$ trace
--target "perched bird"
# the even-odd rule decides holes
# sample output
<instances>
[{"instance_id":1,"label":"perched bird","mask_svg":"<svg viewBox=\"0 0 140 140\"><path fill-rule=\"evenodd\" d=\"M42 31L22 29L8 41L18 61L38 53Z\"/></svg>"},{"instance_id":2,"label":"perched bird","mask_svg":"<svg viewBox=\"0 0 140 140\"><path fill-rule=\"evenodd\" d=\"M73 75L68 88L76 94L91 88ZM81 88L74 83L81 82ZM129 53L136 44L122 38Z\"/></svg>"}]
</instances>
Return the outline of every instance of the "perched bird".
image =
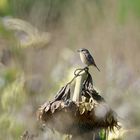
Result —
<instances>
[{"instance_id":1,"label":"perched bird","mask_svg":"<svg viewBox=\"0 0 140 140\"><path fill-rule=\"evenodd\" d=\"M98 70L99 72L100 70L97 66L92 56L88 50L84 48L82 48L77 51L80 53L80 56L82 63L86 64L88 66L92 66L92 65L96 67Z\"/></svg>"}]
</instances>

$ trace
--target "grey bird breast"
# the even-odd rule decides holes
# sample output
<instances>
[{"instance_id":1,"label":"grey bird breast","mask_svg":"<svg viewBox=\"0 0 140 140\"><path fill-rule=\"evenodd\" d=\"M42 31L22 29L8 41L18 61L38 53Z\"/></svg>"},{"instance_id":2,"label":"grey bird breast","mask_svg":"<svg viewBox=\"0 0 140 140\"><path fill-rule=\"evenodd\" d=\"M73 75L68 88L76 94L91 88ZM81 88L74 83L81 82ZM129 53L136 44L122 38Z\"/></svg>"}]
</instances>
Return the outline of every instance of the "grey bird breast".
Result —
<instances>
[{"instance_id":1,"label":"grey bird breast","mask_svg":"<svg viewBox=\"0 0 140 140\"><path fill-rule=\"evenodd\" d=\"M80 56L82 63L83 63L87 65L92 65L93 60L92 56L91 56L86 53L81 53L80 51ZM90 56L90 57L89 58L89 56Z\"/></svg>"}]
</instances>

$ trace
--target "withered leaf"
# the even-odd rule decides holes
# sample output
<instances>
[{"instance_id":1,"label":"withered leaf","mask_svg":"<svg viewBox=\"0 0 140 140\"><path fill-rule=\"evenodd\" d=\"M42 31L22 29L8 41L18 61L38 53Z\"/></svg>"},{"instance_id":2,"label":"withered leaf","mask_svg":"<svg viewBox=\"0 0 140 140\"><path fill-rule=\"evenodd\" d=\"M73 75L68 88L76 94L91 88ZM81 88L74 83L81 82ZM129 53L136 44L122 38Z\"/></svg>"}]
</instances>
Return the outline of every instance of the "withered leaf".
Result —
<instances>
[{"instance_id":1,"label":"withered leaf","mask_svg":"<svg viewBox=\"0 0 140 140\"><path fill-rule=\"evenodd\" d=\"M70 86L68 84L65 89L64 93L62 97L63 100L65 101L69 99L70 99Z\"/></svg>"},{"instance_id":2,"label":"withered leaf","mask_svg":"<svg viewBox=\"0 0 140 140\"><path fill-rule=\"evenodd\" d=\"M89 89L93 88L93 83L92 78L89 72L86 80L85 78L84 84L83 82L83 86L85 90L89 90Z\"/></svg>"},{"instance_id":3,"label":"withered leaf","mask_svg":"<svg viewBox=\"0 0 140 140\"><path fill-rule=\"evenodd\" d=\"M64 102L65 106L71 110L72 112L73 110L73 112L77 110L77 106L75 102L74 102L70 99L69 99Z\"/></svg>"},{"instance_id":4,"label":"withered leaf","mask_svg":"<svg viewBox=\"0 0 140 140\"><path fill-rule=\"evenodd\" d=\"M57 110L59 109L57 108L61 108L61 101L57 101L53 103L52 102L51 109L52 114L53 113Z\"/></svg>"},{"instance_id":5,"label":"withered leaf","mask_svg":"<svg viewBox=\"0 0 140 140\"><path fill-rule=\"evenodd\" d=\"M67 89L67 84L66 86L62 87L57 93L55 97L55 101L61 100L65 92L66 87Z\"/></svg>"},{"instance_id":6,"label":"withered leaf","mask_svg":"<svg viewBox=\"0 0 140 140\"><path fill-rule=\"evenodd\" d=\"M46 104L48 105L45 107L45 112L48 112L50 109L51 105L50 104Z\"/></svg>"},{"instance_id":7,"label":"withered leaf","mask_svg":"<svg viewBox=\"0 0 140 140\"><path fill-rule=\"evenodd\" d=\"M91 111L93 109L94 105L94 104L87 102L89 103L85 103L85 107L87 111Z\"/></svg>"},{"instance_id":8,"label":"withered leaf","mask_svg":"<svg viewBox=\"0 0 140 140\"><path fill-rule=\"evenodd\" d=\"M71 92L70 91L70 87L68 83L67 85L61 88L57 93L55 97L54 101L62 100L67 101L65 100L70 99L70 96Z\"/></svg>"},{"instance_id":9,"label":"withered leaf","mask_svg":"<svg viewBox=\"0 0 140 140\"><path fill-rule=\"evenodd\" d=\"M39 110L45 110L46 108L47 105L48 107L49 103L50 102L45 102L44 104L40 106Z\"/></svg>"},{"instance_id":10,"label":"withered leaf","mask_svg":"<svg viewBox=\"0 0 140 140\"><path fill-rule=\"evenodd\" d=\"M79 105L79 110L80 114L83 114L84 113L86 109L84 103L83 103Z\"/></svg>"}]
</instances>

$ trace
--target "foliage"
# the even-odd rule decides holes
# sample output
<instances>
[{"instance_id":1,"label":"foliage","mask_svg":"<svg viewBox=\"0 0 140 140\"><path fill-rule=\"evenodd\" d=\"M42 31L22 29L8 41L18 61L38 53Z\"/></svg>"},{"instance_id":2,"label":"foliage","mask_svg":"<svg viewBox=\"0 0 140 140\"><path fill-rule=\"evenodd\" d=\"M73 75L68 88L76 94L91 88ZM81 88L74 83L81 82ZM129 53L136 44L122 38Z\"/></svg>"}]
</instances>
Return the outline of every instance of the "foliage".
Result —
<instances>
[{"instance_id":1,"label":"foliage","mask_svg":"<svg viewBox=\"0 0 140 140\"><path fill-rule=\"evenodd\" d=\"M3 139L3 138L8 139L10 138L14 139L18 139L22 132L24 127L23 123L20 120L19 122L16 115L15 117L16 112L17 114L20 108L21 110L21 107L25 102L26 97L25 92L23 88L24 88L24 82L23 75L18 71L14 69L8 69L6 72L6 69L3 73L3 75L1 74L2 77L5 82L3 83L6 83L2 86L1 93L2 91L1 98L1 112L2 112L0 116L0 125L1 133L0 138Z\"/></svg>"},{"instance_id":2,"label":"foliage","mask_svg":"<svg viewBox=\"0 0 140 140\"><path fill-rule=\"evenodd\" d=\"M2 102L1 101L2 105L2 108L5 110L9 110L9 111L17 108L21 108L20 107L25 101L24 102L25 98L24 85L24 80L22 76L20 77L19 77L14 81L11 83L10 83L4 88L2 98L1 96Z\"/></svg>"},{"instance_id":3,"label":"foliage","mask_svg":"<svg viewBox=\"0 0 140 140\"><path fill-rule=\"evenodd\" d=\"M63 81L67 81L66 77L70 77L70 72L73 67L79 67L80 63L75 50L82 47L86 47L92 51L94 51L98 62L101 67L101 73L98 74L91 68L92 73L94 78L93 82L95 86L99 86L100 88L105 94L103 95L120 116L123 116L125 126L130 130L134 128L139 130L140 123L139 118L140 113L138 111L140 107L138 104L139 100L139 90L140 81L139 74L139 47L140 45L139 36L140 0L120 0L116 1L90 0L82 0L78 1L72 0L0 0L0 65L0 140L7 139L14 140L19 139L25 128L34 131L33 133L39 132L36 119L35 112L39 105L43 103L45 100L54 96L52 93L58 90L59 86L61 86ZM32 26L33 31L29 33L35 42L36 48L22 47L18 39L26 39L24 35L29 29L20 31L18 30L10 30L3 26L3 20L5 18L14 20L18 24L17 19L26 25ZM134 130L133 133L125 133L128 135L127 140L135 139L139 139L138 135ZM48 136L53 135L55 140L57 139L54 135L47 131L42 134L39 139L49 139ZM44 34L50 32L52 36L52 41L44 45L44 40L47 40ZM90 104L81 104L81 114L86 109L90 110ZM2 57L5 50L10 52L10 57L6 56ZM8 62L7 64L3 64L1 59L5 57ZM100 137L105 140L104 133L106 132L101 131ZM25 42L31 47L35 44ZM132 139L129 135L133 135ZM62 139L61 135L58 139ZM36 34L33 33L37 30Z\"/></svg>"},{"instance_id":4,"label":"foliage","mask_svg":"<svg viewBox=\"0 0 140 140\"><path fill-rule=\"evenodd\" d=\"M0 115L0 126L1 132L0 139L4 139L3 138L7 139L11 138L10 139L12 138L15 139L19 139L19 137L23 131L24 130L23 125L24 124L19 123L16 118L12 117L11 114L7 114L9 113Z\"/></svg>"},{"instance_id":5,"label":"foliage","mask_svg":"<svg viewBox=\"0 0 140 140\"><path fill-rule=\"evenodd\" d=\"M130 0L119 0L118 4L119 6L118 10L119 12L118 11L119 15L119 19L121 22L125 22L126 20L127 19L128 19L130 13L131 13L137 17L135 18L138 18L139 20L140 16L140 1L138 0L132 0L134 1Z\"/></svg>"}]
</instances>

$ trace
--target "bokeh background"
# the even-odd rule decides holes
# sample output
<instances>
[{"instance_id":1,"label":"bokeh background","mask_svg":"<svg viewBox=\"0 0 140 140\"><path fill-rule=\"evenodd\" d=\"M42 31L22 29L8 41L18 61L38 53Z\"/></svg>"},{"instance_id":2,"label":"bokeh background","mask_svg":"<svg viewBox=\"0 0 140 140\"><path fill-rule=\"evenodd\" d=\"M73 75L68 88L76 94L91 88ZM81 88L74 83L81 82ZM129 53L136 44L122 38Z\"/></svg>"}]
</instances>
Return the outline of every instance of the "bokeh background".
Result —
<instances>
[{"instance_id":1,"label":"bokeh background","mask_svg":"<svg viewBox=\"0 0 140 140\"><path fill-rule=\"evenodd\" d=\"M47 100L52 99L61 86L68 82L72 78L74 69L81 67L83 67L78 54L76 50L80 48L88 48L93 55L97 64L101 71L100 73L96 69L92 68L90 70L94 80L94 85L96 88L116 113L123 128L115 134L110 135L109 139L122 140L139 140L140 136L139 132L140 128L140 105L139 101L140 97L140 17L140 0L110 0L106 1L102 0L0 0L0 140L18 140L25 130L27 130L38 140L61 140L65 137L56 132L54 133L46 128L44 132L37 120L36 115L37 108Z\"/></svg>"}]
</instances>

